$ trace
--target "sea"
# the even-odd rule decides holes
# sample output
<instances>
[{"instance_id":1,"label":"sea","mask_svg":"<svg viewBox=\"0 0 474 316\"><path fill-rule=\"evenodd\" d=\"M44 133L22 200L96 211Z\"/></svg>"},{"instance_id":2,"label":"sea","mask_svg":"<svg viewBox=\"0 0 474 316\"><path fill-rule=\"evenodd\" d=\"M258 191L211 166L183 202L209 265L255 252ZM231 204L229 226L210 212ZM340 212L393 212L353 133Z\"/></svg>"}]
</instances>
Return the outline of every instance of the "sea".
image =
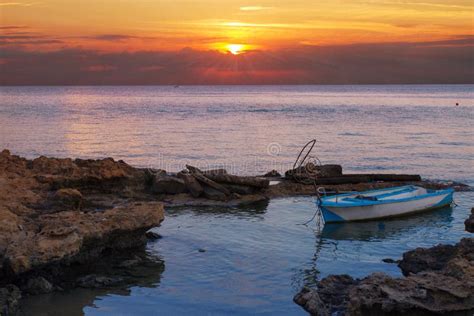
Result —
<instances>
[{"instance_id":1,"label":"sea","mask_svg":"<svg viewBox=\"0 0 474 316\"><path fill-rule=\"evenodd\" d=\"M134 166L179 171L189 164L204 168L225 168L232 173L242 175L263 174L274 169L282 173L292 167L301 148L310 140L317 139L311 156L325 164L341 164L345 173L400 173L419 174L426 179L448 182L453 180L474 186L474 85L379 85L303 86L122 86L0 87L0 150L5 148L18 155L33 158L40 156L121 159ZM165 221L155 231L164 237L147 245L147 252L151 259L162 263L164 268L145 277L146 281L116 289L87 290L81 289L27 298L22 303L23 315L306 315L291 299L304 286L313 286L317 280L331 274L346 274L361 278L377 270L398 277L401 273L396 264L382 262L386 258L399 259L404 251L418 247L427 247L442 243L453 244L469 234L464 231L464 222L474 204L474 192L457 192L455 198L456 206L405 218L319 227L313 222L306 226L302 224L313 216L315 209L312 196L280 198L247 207L229 208L187 207L167 210Z\"/></svg>"}]
</instances>

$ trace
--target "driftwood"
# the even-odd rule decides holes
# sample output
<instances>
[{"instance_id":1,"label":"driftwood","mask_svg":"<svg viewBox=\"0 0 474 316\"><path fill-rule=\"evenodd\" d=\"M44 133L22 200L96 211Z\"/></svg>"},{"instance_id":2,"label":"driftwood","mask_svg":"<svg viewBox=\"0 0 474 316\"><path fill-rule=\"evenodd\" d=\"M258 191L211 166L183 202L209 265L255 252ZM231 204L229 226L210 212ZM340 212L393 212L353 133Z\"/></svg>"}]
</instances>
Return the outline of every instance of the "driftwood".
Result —
<instances>
[{"instance_id":1,"label":"driftwood","mask_svg":"<svg viewBox=\"0 0 474 316\"><path fill-rule=\"evenodd\" d=\"M208 186L204 186L204 190L203 195L208 199L220 201L224 201L228 199L228 195L227 195L222 192Z\"/></svg>"},{"instance_id":2,"label":"driftwood","mask_svg":"<svg viewBox=\"0 0 474 316\"><path fill-rule=\"evenodd\" d=\"M263 188L269 188L269 180L265 178L237 176L228 174L208 174L206 177L216 182L230 184L249 186L262 189Z\"/></svg>"},{"instance_id":3,"label":"driftwood","mask_svg":"<svg viewBox=\"0 0 474 316\"><path fill-rule=\"evenodd\" d=\"M197 180L203 184L204 184L212 188L225 194L226 195L230 195L231 193L230 191L223 186L216 182L203 175L202 170L201 172L198 168L188 165L186 165L186 167Z\"/></svg>"},{"instance_id":4,"label":"driftwood","mask_svg":"<svg viewBox=\"0 0 474 316\"><path fill-rule=\"evenodd\" d=\"M187 189L192 196L197 198L198 197L204 192L204 190L200 183L198 182L194 176L188 173L182 173L182 172L178 174L178 177L184 180Z\"/></svg>"},{"instance_id":5,"label":"driftwood","mask_svg":"<svg viewBox=\"0 0 474 316\"><path fill-rule=\"evenodd\" d=\"M254 187L248 186L239 185L233 184L228 184L224 183L223 186L233 193L236 193L240 195L245 195L254 194L258 189Z\"/></svg>"}]
</instances>

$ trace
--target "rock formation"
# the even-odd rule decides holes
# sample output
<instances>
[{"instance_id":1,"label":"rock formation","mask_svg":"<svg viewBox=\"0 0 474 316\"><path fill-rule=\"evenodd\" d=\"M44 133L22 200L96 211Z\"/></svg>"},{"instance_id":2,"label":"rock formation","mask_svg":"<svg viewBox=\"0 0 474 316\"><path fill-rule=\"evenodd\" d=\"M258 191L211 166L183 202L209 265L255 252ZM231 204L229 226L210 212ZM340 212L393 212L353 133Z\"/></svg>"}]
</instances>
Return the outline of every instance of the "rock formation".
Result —
<instances>
[{"instance_id":1,"label":"rock formation","mask_svg":"<svg viewBox=\"0 0 474 316\"><path fill-rule=\"evenodd\" d=\"M5 150L0 153L0 300L3 304L0 313L5 314L14 311L19 292L13 284L26 288L24 294L35 294L48 292L54 290L54 285L45 276L50 276L52 270L60 270L64 267L91 262L108 252L139 247L144 245L146 241L145 232L151 228L159 225L164 219L163 207L161 203L142 199L141 194L146 188L146 175L144 170L135 169L123 162L117 162L110 158L101 160L58 159L42 157L32 160L28 160L15 156Z\"/></svg>"},{"instance_id":2,"label":"rock formation","mask_svg":"<svg viewBox=\"0 0 474 316\"><path fill-rule=\"evenodd\" d=\"M317 289L304 289L294 297L294 301L312 315L327 316L335 314L342 315L472 315L474 311L474 238L464 238L455 246L441 245L426 249L420 248L406 252L399 264L405 277L401 278L393 278L383 273L374 273L363 279L354 279L348 275L337 276L331 275L319 281Z\"/></svg>"}]
</instances>

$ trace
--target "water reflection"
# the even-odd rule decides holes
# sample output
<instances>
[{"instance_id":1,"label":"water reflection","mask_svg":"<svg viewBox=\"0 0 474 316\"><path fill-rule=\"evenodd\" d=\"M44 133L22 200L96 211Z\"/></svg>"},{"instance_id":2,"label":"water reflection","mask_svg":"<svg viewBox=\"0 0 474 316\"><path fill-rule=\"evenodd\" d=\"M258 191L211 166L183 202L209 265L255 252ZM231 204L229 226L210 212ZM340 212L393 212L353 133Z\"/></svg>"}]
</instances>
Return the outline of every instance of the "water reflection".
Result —
<instances>
[{"instance_id":1,"label":"water reflection","mask_svg":"<svg viewBox=\"0 0 474 316\"><path fill-rule=\"evenodd\" d=\"M409 234L411 230L417 229L424 226L424 229L437 228L441 226L447 226L452 220L452 207L448 206L432 212L419 214L406 217L389 220L361 222L337 224L325 224L320 238L331 240L352 240L367 241L382 240L386 238L396 238L403 234Z\"/></svg>"},{"instance_id":2,"label":"water reflection","mask_svg":"<svg viewBox=\"0 0 474 316\"><path fill-rule=\"evenodd\" d=\"M315 238L314 253L310 260L300 269L295 274L292 279L293 288L299 288L303 286L316 287L319 279L323 276L321 271L329 272L333 266L344 266L344 262L352 262L352 264L343 268L343 273L357 272L363 274L361 267L365 265L368 270L382 264L382 259L391 256L399 257L404 252L404 247L411 236L415 236L422 231L436 231L443 227L449 227L453 219L453 207L446 207L438 210L407 217L390 220L361 222L338 224L326 224L322 230L315 230Z\"/></svg>"},{"instance_id":3,"label":"water reflection","mask_svg":"<svg viewBox=\"0 0 474 316\"><path fill-rule=\"evenodd\" d=\"M263 219L266 212L269 204L269 200L264 200L255 202L248 204L231 207L227 206L212 206L190 207L181 207L169 208L166 213L170 216L177 216L182 215L185 213L191 213L196 216L222 216L227 217L229 216L239 218L246 218Z\"/></svg>"},{"instance_id":4,"label":"water reflection","mask_svg":"<svg viewBox=\"0 0 474 316\"><path fill-rule=\"evenodd\" d=\"M107 258L97 261L93 267L77 267L72 274L76 274L80 271L86 271L90 274L123 279L123 282L119 285L103 288L80 288L47 294L28 297L22 300L20 314L22 316L32 315L41 316L60 316L64 315L75 316L80 316L84 315L84 308L89 307L95 308L94 302L103 298L116 295L119 296L130 296L132 293L132 287L153 288L158 287L160 283L162 275L165 269L164 261L160 258L147 254L143 251L142 253L134 252L126 256L119 259L115 258ZM136 258L137 255L143 259L137 265L129 266L124 264L128 260ZM73 276L71 274L65 277L68 278Z\"/></svg>"}]
</instances>

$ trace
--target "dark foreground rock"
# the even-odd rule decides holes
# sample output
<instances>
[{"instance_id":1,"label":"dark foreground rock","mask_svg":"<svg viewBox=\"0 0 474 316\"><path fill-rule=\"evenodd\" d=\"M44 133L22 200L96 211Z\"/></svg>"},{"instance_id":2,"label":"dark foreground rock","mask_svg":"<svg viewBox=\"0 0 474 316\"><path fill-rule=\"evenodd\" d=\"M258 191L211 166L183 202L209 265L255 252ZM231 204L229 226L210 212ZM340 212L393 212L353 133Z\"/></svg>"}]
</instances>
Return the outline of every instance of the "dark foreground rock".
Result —
<instances>
[{"instance_id":1,"label":"dark foreground rock","mask_svg":"<svg viewBox=\"0 0 474 316\"><path fill-rule=\"evenodd\" d=\"M394 278L382 273L374 273L363 279L354 279L347 275L327 277L318 282L318 290L304 289L294 297L294 301L301 306L312 315L418 315L472 315L474 308L474 238L465 238L453 247L438 246L427 249L420 248L405 254L399 265L406 276L402 278Z\"/></svg>"},{"instance_id":2,"label":"dark foreground rock","mask_svg":"<svg viewBox=\"0 0 474 316\"><path fill-rule=\"evenodd\" d=\"M10 284L0 289L0 315L3 316L14 315L18 312L19 304L21 297L21 292L17 286Z\"/></svg>"}]
</instances>

